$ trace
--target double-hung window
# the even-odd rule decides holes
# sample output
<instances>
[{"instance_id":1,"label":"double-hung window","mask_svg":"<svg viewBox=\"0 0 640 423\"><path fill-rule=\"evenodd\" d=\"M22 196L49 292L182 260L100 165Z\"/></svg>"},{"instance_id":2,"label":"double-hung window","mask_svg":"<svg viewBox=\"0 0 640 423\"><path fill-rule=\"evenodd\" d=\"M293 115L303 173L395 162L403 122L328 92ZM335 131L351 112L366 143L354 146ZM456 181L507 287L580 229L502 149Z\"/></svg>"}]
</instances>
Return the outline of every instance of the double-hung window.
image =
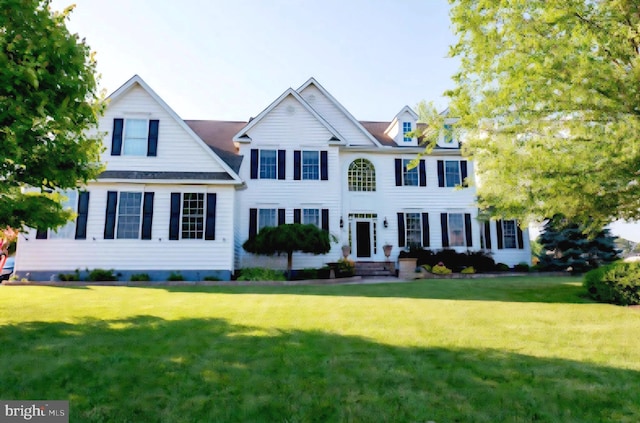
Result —
<instances>
[{"instance_id":1,"label":"double-hung window","mask_svg":"<svg viewBox=\"0 0 640 423\"><path fill-rule=\"evenodd\" d=\"M273 208L274 209L258 209L258 231L266 227L273 227L277 226L277 209Z\"/></svg>"},{"instance_id":2,"label":"double-hung window","mask_svg":"<svg viewBox=\"0 0 640 423\"><path fill-rule=\"evenodd\" d=\"M49 230L49 239L73 239L75 235L76 229L76 221L74 220L68 222L63 226L57 229L53 229ZM78 200L77 198L78 192L74 190L67 190L61 193L65 198L61 203L63 209L68 209L76 213L76 208Z\"/></svg>"},{"instance_id":3,"label":"double-hung window","mask_svg":"<svg viewBox=\"0 0 640 423\"><path fill-rule=\"evenodd\" d=\"M260 150L259 163L259 175L260 179L276 179L277 171L277 150Z\"/></svg>"},{"instance_id":4,"label":"double-hung window","mask_svg":"<svg viewBox=\"0 0 640 423\"><path fill-rule=\"evenodd\" d=\"M438 175L439 187L447 187L466 186L467 172L467 160L438 160L437 164L438 170Z\"/></svg>"},{"instance_id":5,"label":"double-hung window","mask_svg":"<svg viewBox=\"0 0 640 423\"><path fill-rule=\"evenodd\" d=\"M498 249L524 249L524 240L523 233L516 220L498 220L496 222L498 242Z\"/></svg>"},{"instance_id":6,"label":"double-hung window","mask_svg":"<svg viewBox=\"0 0 640 423\"><path fill-rule=\"evenodd\" d=\"M312 224L320 228L321 226L320 213L320 209L302 209L302 224Z\"/></svg>"},{"instance_id":7,"label":"double-hung window","mask_svg":"<svg viewBox=\"0 0 640 423\"><path fill-rule=\"evenodd\" d=\"M122 155L129 156L156 156L158 143L159 121L136 118L116 118L113 123L111 154L113 156L118 156Z\"/></svg>"},{"instance_id":8,"label":"double-hung window","mask_svg":"<svg viewBox=\"0 0 640 423\"><path fill-rule=\"evenodd\" d=\"M407 134L410 133L412 130L412 123L410 122L403 122L403 141L407 142L411 142L412 141L412 137L409 135Z\"/></svg>"},{"instance_id":9,"label":"double-hung window","mask_svg":"<svg viewBox=\"0 0 640 423\"><path fill-rule=\"evenodd\" d=\"M472 239L471 214L467 213L441 213L442 244L444 248L451 247L462 247L460 246L472 247Z\"/></svg>"},{"instance_id":10,"label":"double-hung window","mask_svg":"<svg viewBox=\"0 0 640 423\"><path fill-rule=\"evenodd\" d=\"M182 212L182 222L181 235L182 239L202 239L204 232L205 208L205 202L204 193L183 193Z\"/></svg>"},{"instance_id":11,"label":"double-hung window","mask_svg":"<svg viewBox=\"0 0 640 423\"><path fill-rule=\"evenodd\" d=\"M141 212L141 208L142 192L120 192L118 204L117 225L117 233L116 237L119 239L138 239L140 236Z\"/></svg>"},{"instance_id":12,"label":"double-hung window","mask_svg":"<svg viewBox=\"0 0 640 423\"><path fill-rule=\"evenodd\" d=\"M175 192L171 194L170 207L169 240L190 239L194 239L215 240L216 218L216 201L217 197L216 193L190 192Z\"/></svg>"},{"instance_id":13,"label":"double-hung window","mask_svg":"<svg viewBox=\"0 0 640 423\"><path fill-rule=\"evenodd\" d=\"M403 186L419 186L419 181L418 166L410 167L411 161L412 160L408 159L403 159Z\"/></svg>"},{"instance_id":14,"label":"double-hung window","mask_svg":"<svg viewBox=\"0 0 640 423\"><path fill-rule=\"evenodd\" d=\"M319 151L302 151L302 180L320 180L320 156Z\"/></svg>"},{"instance_id":15,"label":"double-hung window","mask_svg":"<svg viewBox=\"0 0 640 423\"><path fill-rule=\"evenodd\" d=\"M430 246L429 213L421 212L397 212L398 236L398 246L401 247L415 246L424 248Z\"/></svg>"}]
</instances>

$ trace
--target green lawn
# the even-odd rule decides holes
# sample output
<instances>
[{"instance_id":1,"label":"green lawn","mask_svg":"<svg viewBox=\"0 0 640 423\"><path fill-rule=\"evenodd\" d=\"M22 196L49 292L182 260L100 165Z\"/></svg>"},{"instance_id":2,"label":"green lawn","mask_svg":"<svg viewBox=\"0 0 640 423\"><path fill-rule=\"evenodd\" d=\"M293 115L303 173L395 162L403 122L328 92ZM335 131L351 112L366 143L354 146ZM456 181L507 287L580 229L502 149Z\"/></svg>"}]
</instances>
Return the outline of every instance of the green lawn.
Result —
<instances>
[{"instance_id":1,"label":"green lawn","mask_svg":"<svg viewBox=\"0 0 640 423\"><path fill-rule=\"evenodd\" d=\"M640 310L593 303L584 298L579 279L522 277L501 279L435 280L376 285L255 287L154 287L144 288L97 286L72 288L0 286L0 399L69 399L71 410L70 422L386 422L640 422Z\"/></svg>"}]
</instances>

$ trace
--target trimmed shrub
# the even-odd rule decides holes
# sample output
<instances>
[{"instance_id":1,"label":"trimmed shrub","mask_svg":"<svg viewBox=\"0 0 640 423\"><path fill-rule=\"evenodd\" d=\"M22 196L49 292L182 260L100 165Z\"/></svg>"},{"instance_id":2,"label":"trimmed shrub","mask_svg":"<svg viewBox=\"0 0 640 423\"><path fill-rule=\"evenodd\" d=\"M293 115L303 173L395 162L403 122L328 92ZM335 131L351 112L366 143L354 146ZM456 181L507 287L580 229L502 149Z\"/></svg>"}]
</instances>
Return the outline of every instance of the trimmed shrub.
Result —
<instances>
[{"instance_id":1,"label":"trimmed shrub","mask_svg":"<svg viewBox=\"0 0 640 423\"><path fill-rule=\"evenodd\" d=\"M526 263L519 263L514 266L514 271L519 272L529 272L530 270L530 266Z\"/></svg>"},{"instance_id":2,"label":"trimmed shrub","mask_svg":"<svg viewBox=\"0 0 640 423\"><path fill-rule=\"evenodd\" d=\"M586 272L583 282L583 286L587 289L589 295L597 301L621 305L636 305L640 304L640 262L630 263L618 262Z\"/></svg>"},{"instance_id":3,"label":"trimmed shrub","mask_svg":"<svg viewBox=\"0 0 640 423\"><path fill-rule=\"evenodd\" d=\"M464 274L475 274L476 272L476 271L473 266L470 266L463 269L462 269L461 273Z\"/></svg>"},{"instance_id":4,"label":"trimmed shrub","mask_svg":"<svg viewBox=\"0 0 640 423\"><path fill-rule=\"evenodd\" d=\"M219 278L215 276L206 276L202 279L205 281L220 281L220 278Z\"/></svg>"},{"instance_id":5,"label":"trimmed shrub","mask_svg":"<svg viewBox=\"0 0 640 423\"><path fill-rule=\"evenodd\" d=\"M239 281L286 281L285 273L281 271L271 269L263 268L245 268L239 270L239 275L237 279Z\"/></svg>"},{"instance_id":6,"label":"trimmed shrub","mask_svg":"<svg viewBox=\"0 0 640 423\"><path fill-rule=\"evenodd\" d=\"M58 275L58 279L61 281L80 281L80 275L78 270L77 270L73 273L62 273Z\"/></svg>"},{"instance_id":7,"label":"trimmed shrub","mask_svg":"<svg viewBox=\"0 0 640 423\"><path fill-rule=\"evenodd\" d=\"M118 279L115 274L113 269L108 270L97 268L99 269L94 269L89 272L88 279L90 281L117 281Z\"/></svg>"},{"instance_id":8,"label":"trimmed shrub","mask_svg":"<svg viewBox=\"0 0 640 423\"><path fill-rule=\"evenodd\" d=\"M509 266L503 263L497 263L496 265L496 269L497 271L506 272L511 270Z\"/></svg>"},{"instance_id":9,"label":"trimmed shrub","mask_svg":"<svg viewBox=\"0 0 640 423\"><path fill-rule=\"evenodd\" d=\"M130 281L135 282L146 282L151 281L149 274L145 273L141 273L139 274L132 274L130 278Z\"/></svg>"},{"instance_id":10,"label":"trimmed shrub","mask_svg":"<svg viewBox=\"0 0 640 423\"><path fill-rule=\"evenodd\" d=\"M167 280L170 281L184 281L184 276L179 272L171 272Z\"/></svg>"},{"instance_id":11,"label":"trimmed shrub","mask_svg":"<svg viewBox=\"0 0 640 423\"><path fill-rule=\"evenodd\" d=\"M433 274L440 275L447 275L452 273L452 270L446 267L443 263L439 263L432 267L431 271Z\"/></svg>"},{"instance_id":12,"label":"trimmed shrub","mask_svg":"<svg viewBox=\"0 0 640 423\"><path fill-rule=\"evenodd\" d=\"M453 270L458 272L467 267L472 267L479 272L488 272L496 270L496 265L494 260L489 253L481 251L467 251L463 253L459 253L452 249L446 249L435 251L427 249L419 249L413 248L408 251L401 251L398 258L416 258L418 267L426 265L433 266L441 263Z\"/></svg>"}]
</instances>

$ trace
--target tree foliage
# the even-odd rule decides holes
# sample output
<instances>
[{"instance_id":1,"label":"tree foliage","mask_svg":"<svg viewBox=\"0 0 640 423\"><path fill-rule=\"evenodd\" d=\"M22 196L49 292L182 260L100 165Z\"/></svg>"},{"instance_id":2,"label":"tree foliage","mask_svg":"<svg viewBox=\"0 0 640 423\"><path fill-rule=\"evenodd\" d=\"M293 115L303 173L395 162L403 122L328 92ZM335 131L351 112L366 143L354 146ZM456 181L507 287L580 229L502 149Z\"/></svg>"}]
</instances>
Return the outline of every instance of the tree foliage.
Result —
<instances>
[{"instance_id":1,"label":"tree foliage","mask_svg":"<svg viewBox=\"0 0 640 423\"><path fill-rule=\"evenodd\" d=\"M458 38L450 53L461 61L460 71L455 75L456 87L450 91L452 113L461 118L458 124L466 138L465 152L475 159L481 205L493 207L497 215L537 221L559 213L595 228L617 218L640 219L640 2L628 0L509 0L502 1L452 0L451 18Z\"/></svg>"},{"instance_id":2,"label":"tree foliage","mask_svg":"<svg viewBox=\"0 0 640 423\"><path fill-rule=\"evenodd\" d=\"M328 232L319 228L312 224L303 224L295 223L293 224L285 224L273 227L263 227L256 236L248 239L243 245L244 249L249 252L261 255L271 255L285 253L287 254L287 270L290 278L292 266L292 254L296 251L318 255L330 252L330 236Z\"/></svg>"},{"instance_id":3,"label":"tree foliage","mask_svg":"<svg viewBox=\"0 0 640 423\"><path fill-rule=\"evenodd\" d=\"M43 228L60 226L72 216L61 208L59 190L73 188L97 176L101 169L99 162L102 145L95 128L102 107L95 80L95 62L87 45L66 29L66 20L71 8L59 13L49 9L49 0L0 0L0 107L0 227L7 225L17 228L27 226Z\"/></svg>"},{"instance_id":4,"label":"tree foliage","mask_svg":"<svg viewBox=\"0 0 640 423\"><path fill-rule=\"evenodd\" d=\"M543 248L540 257L540 267L547 270L565 270L570 267L574 272L583 272L617 260L621 251L616 246L616 237L611 235L609 229L602 229L589 235L585 234L585 228L581 225L572 222L561 216L557 215L546 222L539 239Z\"/></svg>"}]
</instances>

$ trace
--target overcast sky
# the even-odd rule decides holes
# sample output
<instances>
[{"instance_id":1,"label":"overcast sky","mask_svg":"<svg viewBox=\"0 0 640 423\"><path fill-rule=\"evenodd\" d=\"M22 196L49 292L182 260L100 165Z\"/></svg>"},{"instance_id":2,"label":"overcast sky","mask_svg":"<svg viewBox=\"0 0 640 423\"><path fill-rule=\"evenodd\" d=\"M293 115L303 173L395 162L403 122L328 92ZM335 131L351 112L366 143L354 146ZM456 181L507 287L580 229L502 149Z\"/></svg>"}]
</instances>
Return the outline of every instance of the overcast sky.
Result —
<instances>
[{"instance_id":1,"label":"overcast sky","mask_svg":"<svg viewBox=\"0 0 640 423\"><path fill-rule=\"evenodd\" d=\"M455 40L448 16L448 2L444 0L146 0L77 0L68 24L69 29L83 37L96 53L102 88L109 94L135 74L139 75L184 119L246 120L258 114L289 87L297 88L312 75L358 120L390 120L405 104L413 107L421 100L432 101L440 111L448 105L443 93L454 86L451 79L459 63L448 56L449 48ZM640 243L639 226L614 225L616 234ZM61 10L70 5L72 1L52 0L52 8Z\"/></svg>"}]
</instances>

